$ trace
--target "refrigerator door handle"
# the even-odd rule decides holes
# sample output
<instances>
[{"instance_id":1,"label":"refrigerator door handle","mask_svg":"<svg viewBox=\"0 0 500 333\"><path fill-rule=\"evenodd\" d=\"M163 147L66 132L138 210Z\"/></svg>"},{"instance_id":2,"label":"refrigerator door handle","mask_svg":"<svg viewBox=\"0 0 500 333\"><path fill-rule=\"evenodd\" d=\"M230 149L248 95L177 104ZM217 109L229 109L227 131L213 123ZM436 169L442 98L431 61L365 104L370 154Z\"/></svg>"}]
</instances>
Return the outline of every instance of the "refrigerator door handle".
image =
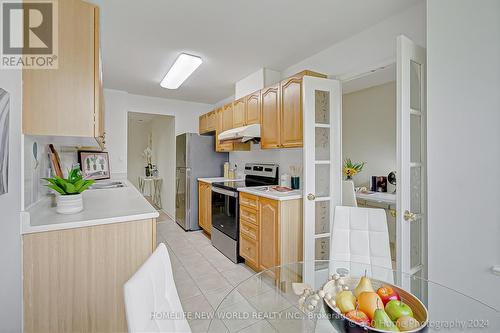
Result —
<instances>
[{"instance_id":1,"label":"refrigerator door handle","mask_svg":"<svg viewBox=\"0 0 500 333\"><path fill-rule=\"evenodd\" d=\"M185 172L186 181L185 184L186 188L185 189L186 196L185 200L186 204L186 219L185 217L186 225L186 229L189 230L191 229L190 221L191 221L190 217L191 213L191 207L190 203L191 197L191 189L190 191L191 185L190 187L191 181L191 169L186 167Z\"/></svg>"}]
</instances>

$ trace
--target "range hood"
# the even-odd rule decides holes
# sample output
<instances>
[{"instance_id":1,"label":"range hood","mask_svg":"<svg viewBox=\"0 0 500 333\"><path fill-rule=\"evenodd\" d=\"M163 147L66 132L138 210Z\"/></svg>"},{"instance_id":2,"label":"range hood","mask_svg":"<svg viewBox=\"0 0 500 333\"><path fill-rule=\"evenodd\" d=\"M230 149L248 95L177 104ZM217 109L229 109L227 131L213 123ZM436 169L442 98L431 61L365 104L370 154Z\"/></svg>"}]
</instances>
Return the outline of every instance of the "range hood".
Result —
<instances>
[{"instance_id":1,"label":"range hood","mask_svg":"<svg viewBox=\"0 0 500 333\"><path fill-rule=\"evenodd\" d=\"M245 126L231 129L223 132L218 135L218 141L236 141L245 142L253 140L260 139L260 124L253 124L251 125Z\"/></svg>"}]
</instances>

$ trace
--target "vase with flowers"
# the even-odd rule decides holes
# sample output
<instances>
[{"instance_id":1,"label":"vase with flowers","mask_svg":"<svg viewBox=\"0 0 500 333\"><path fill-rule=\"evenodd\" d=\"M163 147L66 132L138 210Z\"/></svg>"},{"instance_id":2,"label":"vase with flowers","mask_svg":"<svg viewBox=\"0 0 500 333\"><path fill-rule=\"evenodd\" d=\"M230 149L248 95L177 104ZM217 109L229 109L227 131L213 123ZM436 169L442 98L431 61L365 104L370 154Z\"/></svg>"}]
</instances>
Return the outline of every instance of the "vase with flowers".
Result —
<instances>
[{"instance_id":1,"label":"vase with flowers","mask_svg":"<svg viewBox=\"0 0 500 333\"><path fill-rule=\"evenodd\" d=\"M363 162L353 163L349 157L348 159L346 159L344 163L343 172L346 177L346 180L352 180L353 176L362 171L363 167L365 166L365 162Z\"/></svg>"}]
</instances>

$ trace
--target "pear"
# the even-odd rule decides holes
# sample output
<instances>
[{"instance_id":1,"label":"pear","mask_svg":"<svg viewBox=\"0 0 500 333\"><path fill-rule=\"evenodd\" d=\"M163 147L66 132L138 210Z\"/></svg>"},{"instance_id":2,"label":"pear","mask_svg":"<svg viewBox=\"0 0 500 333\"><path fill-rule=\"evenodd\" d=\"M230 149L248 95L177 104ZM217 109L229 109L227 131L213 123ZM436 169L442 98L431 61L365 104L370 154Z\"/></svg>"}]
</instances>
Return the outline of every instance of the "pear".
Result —
<instances>
[{"instance_id":1,"label":"pear","mask_svg":"<svg viewBox=\"0 0 500 333\"><path fill-rule=\"evenodd\" d=\"M351 311L355 309L356 299L354 295L353 295L351 291L342 291L336 295L336 297L335 301L337 306L343 314L344 313Z\"/></svg>"},{"instance_id":2,"label":"pear","mask_svg":"<svg viewBox=\"0 0 500 333\"><path fill-rule=\"evenodd\" d=\"M404 316L397 319L396 323L397 327L402 331L410 331L416 329L420 327L420 323L415 319L412 317L408 316Z\"/></svg>"},{"instance_id":3,"label":"pear","mask_svg":"<svg viewBox=\"0 0 500 333\"><path fill-rule=\"evenodd\" d=\"M387 314L383 309L376 309L374 313L373 321L372 324L374 328L386 331L393 331L398 332L399 330L397 326L393 323Z\"/></svg>"},{"instance_id":4,"label":"pear","mask_svg":"<svg viewBox=\"0 0 500 333\"><path fill-rule=\"evenodd\" d=\"M365 276L361 277L361 278L358 284L354 290L354 294L357 298L363 292L374 292L374 290L372 286L371 281L366 275L366 269L365 272Z\"/></svg>"}]
</instances>

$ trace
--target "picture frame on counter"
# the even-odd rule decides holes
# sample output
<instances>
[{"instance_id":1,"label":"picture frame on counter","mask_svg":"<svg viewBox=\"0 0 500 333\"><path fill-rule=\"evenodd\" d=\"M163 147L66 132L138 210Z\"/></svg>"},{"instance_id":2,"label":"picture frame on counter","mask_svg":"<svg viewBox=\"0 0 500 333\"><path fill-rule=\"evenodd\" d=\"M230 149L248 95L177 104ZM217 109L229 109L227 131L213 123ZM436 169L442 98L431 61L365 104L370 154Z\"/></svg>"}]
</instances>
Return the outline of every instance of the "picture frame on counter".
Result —
<instances>
[{"instance_id":1,"label":"picture frame on counter","mask_svg":"<svg viewBox=\"0 0 500 333\"><path fill-rule=\"evenodd\" d=\"M82 173L83 179L91 179L95 180L110 179L110 172L109 157L108 152L95 151L79 150L78 153L78 160Z\"/></svg>"}]
</instances>

